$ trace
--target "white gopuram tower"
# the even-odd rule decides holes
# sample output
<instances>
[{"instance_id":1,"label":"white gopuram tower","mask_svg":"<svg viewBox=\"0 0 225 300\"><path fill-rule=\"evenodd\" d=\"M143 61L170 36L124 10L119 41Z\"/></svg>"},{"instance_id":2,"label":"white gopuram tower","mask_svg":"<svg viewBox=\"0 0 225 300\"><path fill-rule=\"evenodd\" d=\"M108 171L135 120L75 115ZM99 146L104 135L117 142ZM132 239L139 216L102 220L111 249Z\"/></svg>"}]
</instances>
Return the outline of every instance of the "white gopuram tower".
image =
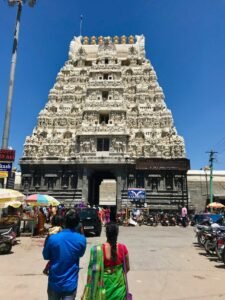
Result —
<instances>
[{"instance_id":1,"label":"white gopuram tower","mask_svg":"<svg viewBox=\"0 0 225 300\"><path fill-rule=\"evenodd\" d=\"M22 191L29 193L39 192L48 193L65 202L69 207L82 200L91 204L98 204L99 198L99 186L104 179L115 179L117 183L117 195L115 200L118 207L124 204L128 205L132 203L127 196L127 190L134 188L143 188L146 194L145 201L150 207L157 209L167 209L176 208L187 203L187 196L186 173L189 168L189 161L185 157L184 139L178 135L174 126L171 112L167 107L164 100L164 93L158 83L156 73L151 63L145 56L145 37L141 36L103 37L75 37L70 44L69 58L58 74L54 85L49 93L48 100L43 110L39 114L37 124L31 135L26 138L23 157L20 161L23 179L22 184Z\"/></svg>"}]
</instances>

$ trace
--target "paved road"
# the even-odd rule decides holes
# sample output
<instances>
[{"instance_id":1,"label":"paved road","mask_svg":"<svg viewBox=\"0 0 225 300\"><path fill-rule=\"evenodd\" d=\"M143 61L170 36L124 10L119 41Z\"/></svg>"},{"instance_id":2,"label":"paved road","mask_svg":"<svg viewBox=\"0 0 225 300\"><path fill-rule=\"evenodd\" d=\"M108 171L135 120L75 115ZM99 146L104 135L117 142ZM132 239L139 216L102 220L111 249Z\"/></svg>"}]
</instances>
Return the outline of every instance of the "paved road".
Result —
<instances>
[{"instance_id":1,"label":"paved road","mask_svg":"<svg viewBox=\"0 0 225 300\"><path fill-rule=\"evenodd\" d=\"M195 240L193 228L169 227L169 228L159 226L155 228L142 226L136 228L126 227L120 227L120 241L125 243L129 247L131 266L131 270L129 274L129 284L135 300L220 300L225 299L225 267L214 258L205 257L203 250L199 249L195 244ZM43 243L43 239L35 238L20 238L21 243L13 248L13 253L9 255L0 256L0 264L1 268L0 277L0 299L15 300L47 300L46 296L47 276L41 274L45 264L41 254ZM86 273L90 246L105 240L104 233L104 229L101 238L88 238L88 248L86 253L80 264L81 268L78 293L79 298L86 280Z\"/></svg>"}]
</instances>

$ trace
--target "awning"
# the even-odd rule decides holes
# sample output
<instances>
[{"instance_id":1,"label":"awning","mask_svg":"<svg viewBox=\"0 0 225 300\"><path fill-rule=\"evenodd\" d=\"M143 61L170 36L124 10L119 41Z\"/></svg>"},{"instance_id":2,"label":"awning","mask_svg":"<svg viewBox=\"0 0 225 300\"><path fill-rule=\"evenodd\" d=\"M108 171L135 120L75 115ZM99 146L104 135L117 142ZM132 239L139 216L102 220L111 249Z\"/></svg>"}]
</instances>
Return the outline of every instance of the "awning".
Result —
<instances>
[{"instance_id":1,"label":"awning","mask_svg":"<svg viewBox=\"0 0 225 300\"><path fill-rule=\"evenodd\" d=\"M0 178L7 178L8 176L8 172L6 171L0 171Z\"/></svg>"},{"instance_id":2,"label":"awning","mask_svg":"<svg viewBox=\"0 0 225 300\"><path fill-rule=\"evenodd\" d=\"M223 194L215 194L213 195L215 199L216 198L221 199L225 199L225 193Z\"/></svg>"}]
</instances>

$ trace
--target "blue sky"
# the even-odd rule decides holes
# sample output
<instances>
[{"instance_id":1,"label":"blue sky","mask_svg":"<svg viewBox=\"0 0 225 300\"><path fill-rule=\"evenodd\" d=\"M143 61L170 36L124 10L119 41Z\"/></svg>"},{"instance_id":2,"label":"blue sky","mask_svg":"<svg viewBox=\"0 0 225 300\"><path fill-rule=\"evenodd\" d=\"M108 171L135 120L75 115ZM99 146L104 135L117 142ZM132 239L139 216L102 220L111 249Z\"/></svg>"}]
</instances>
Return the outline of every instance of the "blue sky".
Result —
<instances>
[{"instance_id":1,"label":"blue sky","mask_svg":"<svg viewBox=\"0 0 225 300\"><path fill-rule=\"evenodd\" d=\"M83 28L83 35L101 35L105 36L145 34L146 44L147 55L156 70L159 82L164 91L166 104L172 111L174 122L179 134L185 138L187 156L191 161L191 169L200 169L208 164L208 155L206 151L212 149L218 152L215 169L225 169L225 0L110 0L106 1L70 0L37 0L37 5L32 9L27 6L23 7L13 102L13 106L9 145L17 150L17 162L21 155L26 135L30 135L36 123L38 114L47 101L48 93L55 81L58 72L68 57L69 44L74 35L79 35L79 26L80 14L84 15ZM15 24L16 8L8 7L6 1L0 1L0 134L1 138L7 97L13 33Z\"/></svg>"}]
</instances>

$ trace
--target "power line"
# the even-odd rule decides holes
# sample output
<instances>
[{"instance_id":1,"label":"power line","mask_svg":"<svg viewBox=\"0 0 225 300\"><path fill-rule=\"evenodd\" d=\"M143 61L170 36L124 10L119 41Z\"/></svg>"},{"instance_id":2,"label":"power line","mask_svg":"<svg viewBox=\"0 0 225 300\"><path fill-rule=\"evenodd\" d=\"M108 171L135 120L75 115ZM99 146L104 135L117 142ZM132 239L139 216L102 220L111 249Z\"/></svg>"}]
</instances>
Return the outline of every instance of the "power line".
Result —
<instances>
[{"instance_id":1,"label":"power line","mask_svg":"<svg viewBox=\"0 0 225 300\"><path fill-rule=\"evenodd\" d=\"M215 159L215 164L220 165L224 165L225 167L224 155L223 157L221 153L223 152L220 153L218 154L216 160ZM224 150L223 153L225 150L225 148Z\"/></svg>"},{"instance_id":2,"label":"power line","mask_svg":"<svg viewBox=\"0 0 225 300\"><path fill-rule=\"evenodd\" d=\"M224 147L225 145L225 136L223 137L216 143L215 143L213 148L217 148L218 149L220 147Z\"/></svg>"},{"instance_id":3,"label":"power line","mask_svg":"<svg viewBox=\"0 0 225 300\"><path fill-rule=\"evenodd\" d=\"M219 156L220 155L224 152L225 152L225 149L222 150L224 151L219 152Z\"/></svg>"}]
</instances>

